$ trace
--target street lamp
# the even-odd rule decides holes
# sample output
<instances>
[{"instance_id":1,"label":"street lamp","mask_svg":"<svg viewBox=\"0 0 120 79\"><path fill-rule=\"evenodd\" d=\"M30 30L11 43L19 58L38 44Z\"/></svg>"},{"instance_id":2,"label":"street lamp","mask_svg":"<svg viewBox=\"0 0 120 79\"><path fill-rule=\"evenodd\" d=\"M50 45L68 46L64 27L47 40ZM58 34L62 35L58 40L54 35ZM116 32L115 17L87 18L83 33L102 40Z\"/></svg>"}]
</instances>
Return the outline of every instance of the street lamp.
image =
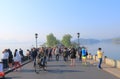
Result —
<instances>
[{"instance_id":1,"label":"street lamp","mask_svg":"<svg viewBox=\"0 0 120 79\"><path fill-rule=\"evenodd\" d=\"M80 33L77 33L78 37L77 35L78 39L78 48L80 46L79 37L80 37Z\"/></svg>"},{"instance_id":2,"label":"street lamp","mask_svg":"<svg viewBox=\"0 0 120 79\"><path fill-rule=\"evenodd\" d=\"M36 43L36 49L37 47L37 41L38 35L39 34L35 33Z\"/></svg>"}]
</instances>

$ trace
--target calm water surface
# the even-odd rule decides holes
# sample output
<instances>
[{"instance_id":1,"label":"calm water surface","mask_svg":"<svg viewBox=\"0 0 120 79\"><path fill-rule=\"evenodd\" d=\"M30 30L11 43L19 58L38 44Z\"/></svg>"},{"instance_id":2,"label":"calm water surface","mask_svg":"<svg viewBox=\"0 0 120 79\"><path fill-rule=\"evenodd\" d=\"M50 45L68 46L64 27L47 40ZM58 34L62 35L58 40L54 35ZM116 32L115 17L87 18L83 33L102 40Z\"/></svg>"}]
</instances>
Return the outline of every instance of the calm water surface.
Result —
<instances>
[{"instance_id":1,"label":"calm water surface","mask_svg":"<svg viewBox=\"0 0 120 79\"><path fill-rule=\"evenodd\" d=\"M96 54L97 49L100 47L101 47L103 52L105 53L103 54L109 58L115 59L116 60L120 60L120 44L106 43L97 43L99 44L85 45L88 49L88 52L92 54Z\"/></svg>"}]
</instances>

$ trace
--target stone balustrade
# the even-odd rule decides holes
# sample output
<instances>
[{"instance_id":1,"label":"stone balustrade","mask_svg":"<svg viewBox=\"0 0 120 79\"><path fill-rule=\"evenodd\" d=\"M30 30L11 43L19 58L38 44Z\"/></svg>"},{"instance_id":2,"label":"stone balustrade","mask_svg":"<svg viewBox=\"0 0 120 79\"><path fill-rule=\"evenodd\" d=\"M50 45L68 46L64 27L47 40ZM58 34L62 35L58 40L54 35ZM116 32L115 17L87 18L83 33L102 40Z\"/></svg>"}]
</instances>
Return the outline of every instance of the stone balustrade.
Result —
<instances>
[{"instance_id":1,"label":"stone balustrade","mask_svg":"<svg viewBox=\"0 0 120 79\"><path fill-rule=\"evenodd\" d=\"M117 59L116 63L116 67L120 69L120 60L118 61Z\"/></svg>"},{"instance_id":2,"label":"stone balustrade","mask_svg":"<svg viewBox=\"0 0 120 79\"><path fill-rule=\"evenodd\" d=\"M111 58L106 58L105 60L105 64L109 65L113 67L116 67L116 60L110 59Z\"/></svg>"},{"instance_id":3,"label":"stone balustrade","mask_svg":"<svg viewBox=\"0 0 120 79\"><path fill-rule=\"evenodd\" d=\"M103 63L104 63L111 66L111 67L115 67L120 69L120 60L116 60L109 58L106 57L108 56L104 56L103 59ZM96 60L94 61L98 61L97 55L92 55L87 57L93 57L90 59Z\"/></svg>"}]
</instances>

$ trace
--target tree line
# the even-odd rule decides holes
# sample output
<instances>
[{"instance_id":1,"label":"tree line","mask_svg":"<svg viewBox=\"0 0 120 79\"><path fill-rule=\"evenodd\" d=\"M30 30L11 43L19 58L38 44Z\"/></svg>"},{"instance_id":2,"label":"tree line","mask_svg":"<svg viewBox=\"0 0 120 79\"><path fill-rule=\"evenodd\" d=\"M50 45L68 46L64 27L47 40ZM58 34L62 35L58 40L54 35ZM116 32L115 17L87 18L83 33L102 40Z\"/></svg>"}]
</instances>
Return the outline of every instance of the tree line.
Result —
<instances>
[{"instance_id":1,"label":"tree line","mask_svg":"<svg viewBox=\"0 0 120 79\"><path fill-rule=\"evenodd\" d=\"M60 45L62 45L66 47L72 47L70 46L75 47L77 46L77 43L71 41L72 36L69 34L65 34L62 38L62 40L58 40L54 35L55 34L51 33L50 34L46 36L46 40L47 40L45 44L44 45L48 47L54 47Z\"/></svg>"}]
</instances>

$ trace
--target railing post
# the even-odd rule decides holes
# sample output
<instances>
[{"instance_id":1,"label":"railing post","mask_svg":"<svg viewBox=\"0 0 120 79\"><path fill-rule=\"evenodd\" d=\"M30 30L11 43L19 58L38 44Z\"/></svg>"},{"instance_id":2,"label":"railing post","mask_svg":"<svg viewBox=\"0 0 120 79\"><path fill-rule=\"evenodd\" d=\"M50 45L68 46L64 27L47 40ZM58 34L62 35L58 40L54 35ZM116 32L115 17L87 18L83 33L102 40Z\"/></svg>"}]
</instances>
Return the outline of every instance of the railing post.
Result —
<instances>
[{"instance_id":1,"label":"railing post","mask_svg":"<svg viewBox=\"0 0 120 79\"><path fill-rule=\"evenodd\" d=\"M97 54L95 54L95 61L97 61Z\"/></svg>"},{"instance_id":2,"label":"railing post","mask_svg":"<svg viewBox=\"0 0 120 79\"><path fill-rule=\"evenodd\" d=\"M106 60L107 56L104 56L104 62L106 65Z\"/></svg>"}]
</instances>

